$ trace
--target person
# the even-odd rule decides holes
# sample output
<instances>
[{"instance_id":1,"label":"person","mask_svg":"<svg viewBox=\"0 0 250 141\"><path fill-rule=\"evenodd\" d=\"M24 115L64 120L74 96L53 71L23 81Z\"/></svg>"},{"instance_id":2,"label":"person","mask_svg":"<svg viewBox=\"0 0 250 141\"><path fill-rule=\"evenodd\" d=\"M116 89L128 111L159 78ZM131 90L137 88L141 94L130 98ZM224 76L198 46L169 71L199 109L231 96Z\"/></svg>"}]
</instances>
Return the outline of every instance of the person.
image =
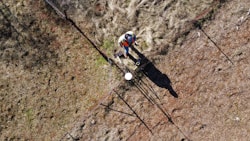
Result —
<instances>
[{"instance_id":1,"label":"person","mask_svg":"<svg viewBox=\"0 0 250 141\"><path fill-rule=\"evenodd\" d=\"M129 46L130 48L133 44L137 45L136 40L136 35L131 31L129 31L119 37L118 42L118 43L120 47L124 48L124 55L126 59L129 53Z\"/></svg>"},{"instance_id":2,"label":"person","mask_svg":"<svg viewBox=\"0 0 250 141\"><path fill-rule=\"evenodd\" d=\"M119 62L119 63L123 64L123 62L120 58L124 57L124 55L122 51L117 51L115 48L113 53L115 54L113 54L115 59L116 57L117 59Z\"/></svg>"}]
</instances>

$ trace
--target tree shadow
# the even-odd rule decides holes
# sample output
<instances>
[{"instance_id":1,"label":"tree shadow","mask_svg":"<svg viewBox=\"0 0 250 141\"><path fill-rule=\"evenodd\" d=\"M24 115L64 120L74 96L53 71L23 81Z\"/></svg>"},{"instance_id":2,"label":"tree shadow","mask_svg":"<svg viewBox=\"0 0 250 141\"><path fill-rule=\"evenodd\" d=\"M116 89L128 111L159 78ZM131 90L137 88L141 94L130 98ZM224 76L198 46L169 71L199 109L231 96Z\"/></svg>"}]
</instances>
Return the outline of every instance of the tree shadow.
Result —
<instances>
[{"instance_id":1,"label":"tree shadow","mask_svg":"<svg viewBox=\"0 0 250 141\"><path fill-rule=\"evenodd\" d=\"M0 17L0 25L2 25L0 28L0 34L3 36L0 36L0 62L4 62L6 64L13 64L18 67L19 65L23 67L23 69L32 71L36 68L41 68L47 66L51 69L60 67L60 64L58 62L59 57L55 49L51 48L50 44L56 41L57 35L52 34L46 31L40 25L35 17L29 14L22 14L21 16L17 17L12 13L8 6L1 2Z\"/></svg>"},{"instance_id":2,"label":"tree shadow","mask_svg":"<svg viewBox=\"0 0 250 141\"><path fill-rule=\"evenodd\" d=\"M173 97L178 98L178 94L175 91L171 85L171 81L167 75L162 73L159 69L157 69L151 61L136 49L135 47L131 46L131 49L138 55L141 60L140 66L136 69L137 73L139 71L143 72L143 74L149 78L153 83L162 88L168 89L168 90Z\"/></svg>"}]
</instances>

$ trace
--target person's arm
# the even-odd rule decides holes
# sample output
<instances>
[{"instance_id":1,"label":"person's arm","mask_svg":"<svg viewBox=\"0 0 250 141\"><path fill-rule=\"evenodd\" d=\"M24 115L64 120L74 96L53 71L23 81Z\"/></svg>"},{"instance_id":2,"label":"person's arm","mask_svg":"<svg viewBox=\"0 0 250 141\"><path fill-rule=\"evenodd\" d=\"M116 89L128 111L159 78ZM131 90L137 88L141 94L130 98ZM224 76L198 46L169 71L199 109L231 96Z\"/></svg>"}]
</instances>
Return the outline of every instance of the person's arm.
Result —
<instances>
[{"instance_id":1,"label":"person's arm","mask_svg":"<svg viewBox=\"0 0 250 141\"><path fill-rule=\"evenodd\" d=\"M135 44L137 47L138 44L136 40L136 35L134 34L133 36L134 40L133 38L134 42L134 46Z\"/></svg>"},{"instance_id":2,"label":"person's arm","mask_svg":"<svg viewBox=\"0 0 250 141\"><path fill-rule=\"evenodd\" d=\"M119 43L120 47L122 47L123 49L124 46L122 42Z\"/></svg>"},{"instance_id":3,"label":"person's arm","mask_svg":"<svg viewBox=\"0 0 250 141\"><path fill-rule=\"evenodd\" d=\"M138 46L138 43L136 41L134 42L135 46Z\"/></svg>"}]
</instances>

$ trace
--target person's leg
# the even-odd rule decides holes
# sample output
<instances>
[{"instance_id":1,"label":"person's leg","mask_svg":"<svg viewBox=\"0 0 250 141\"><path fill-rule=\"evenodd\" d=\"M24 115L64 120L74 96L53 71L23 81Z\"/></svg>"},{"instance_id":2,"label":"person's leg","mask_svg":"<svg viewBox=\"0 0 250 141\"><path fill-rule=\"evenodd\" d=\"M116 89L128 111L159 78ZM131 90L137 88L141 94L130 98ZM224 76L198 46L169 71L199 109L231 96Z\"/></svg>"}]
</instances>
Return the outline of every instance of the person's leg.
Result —
<instances>
[{"instance_id":1,"label":"person's leg","mask_svg":"<svg viewBox=\"0 0 250 141\"><path fill-rule=\"evenodd\" d=\"M126 59L129 53L129 47L124 47L124 55Z\"/></svg>"},{"instance_id":2,"label":"person's leg","mask_svg":"<svg viewBox=\"0 0 250 141\"><path fill-rule=\"evenodd\" d=\"M138 59L136 59L134 58L135 65L139 66L141 62L141 58L144 58L142 54L132 45L130 47L132 51L133 51L138 55ZM130 57L130 56L129 55L129 57Z\"/></svg>"},{"instance_id":3,"label":"person's leg","mask_svg":"<svg viewBox=\"0 0 250 141\"><path fill-rule=\"evenodd\" d=\"M129 55L129 47L124 47L125 51L125 56L127 59L127 55L138 67L140 64L140 57L139 59L135 59L130 53Z\"/></svg>"}]
</instances>

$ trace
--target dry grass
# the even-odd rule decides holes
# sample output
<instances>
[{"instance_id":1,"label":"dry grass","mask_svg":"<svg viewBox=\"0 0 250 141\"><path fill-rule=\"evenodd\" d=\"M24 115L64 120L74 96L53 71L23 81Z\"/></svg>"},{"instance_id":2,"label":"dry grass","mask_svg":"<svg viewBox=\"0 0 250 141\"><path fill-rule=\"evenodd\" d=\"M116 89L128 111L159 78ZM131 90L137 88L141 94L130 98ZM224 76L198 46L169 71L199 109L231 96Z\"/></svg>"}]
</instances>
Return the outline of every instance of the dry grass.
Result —
<instances>
[{"instance_id":1,"label":"dry grass","mask_svg":"<svg viewBox=\"0 0 250 141\"><path fill-rule=\"evenodd\" d=\"M16 30L8 39L1 38L0 42L9 47L4 49L1 45L0 72L0 100L1 112L0 117L0 140L58 140L67 132L72 132L76 136L81 136L85 139L132 140L145 140L149 139L156 140L180 140L184 138L182 133L173 125L167 121L165 116L145 99L135 87L128 89L124 87L120 87L126 99L153 130L155 135L151 135L139 121L134 117L103 110L103 107L95 109L98 102L115 87L120 78L113 80L117 75L117 71L111 68L81 36L77 31L46 7L43 1L36 2L31 0L18 2L3 0L13 15L7 17ZM249 65L249 19L236 28L235 24L249 8L247 0L241 2L233 1L221 5L223 9L217 9L213 21L204 23L204 30L223 50L233 61L235 65L231 65L227 60L198 29L193 30L181 40L171 43L182 33L190 28L188 22L196 17L198 13L207 9L214 1L192 1L188 2L180 1L151 1L145 0L138 2L134 0L125 2L112 0L105 5L105 1L100 1L94 8L90 6L91 2L83 2L78 5L87 6L79 9L71 9L70 15L92 40L95 37L97 43L110 55L109 51L113 49L116 40L111 40L114 36L118 38L121 33L131 29L137 31L138 39L142 51L154 51L153 59L158 60L156 65L159 70L170 77L174 89L179 95L178 99L173 98L166 89L161 88L144 78L143 80L150 84L161 98L162 105L171 115L174 121L188 137L194 140L241 140L248 139L249 123L249 105L248 99L250 71ZM131 113L123 102L114 97L108 100L114 101L112 108ZM0 13L1 29L9 29L2 13ZM79 129L78 121L82 121L85 116L83 130ZM0 3L1 9L6 6ZM92 115L87 111L94 110ZM20 42L20 47L16 39L16 36ZM22 35L16 35L18 31ZM223 29L223 33L218 31ZM77 130L77 135L73 131Z\"/></svg>"}]
</instances>

